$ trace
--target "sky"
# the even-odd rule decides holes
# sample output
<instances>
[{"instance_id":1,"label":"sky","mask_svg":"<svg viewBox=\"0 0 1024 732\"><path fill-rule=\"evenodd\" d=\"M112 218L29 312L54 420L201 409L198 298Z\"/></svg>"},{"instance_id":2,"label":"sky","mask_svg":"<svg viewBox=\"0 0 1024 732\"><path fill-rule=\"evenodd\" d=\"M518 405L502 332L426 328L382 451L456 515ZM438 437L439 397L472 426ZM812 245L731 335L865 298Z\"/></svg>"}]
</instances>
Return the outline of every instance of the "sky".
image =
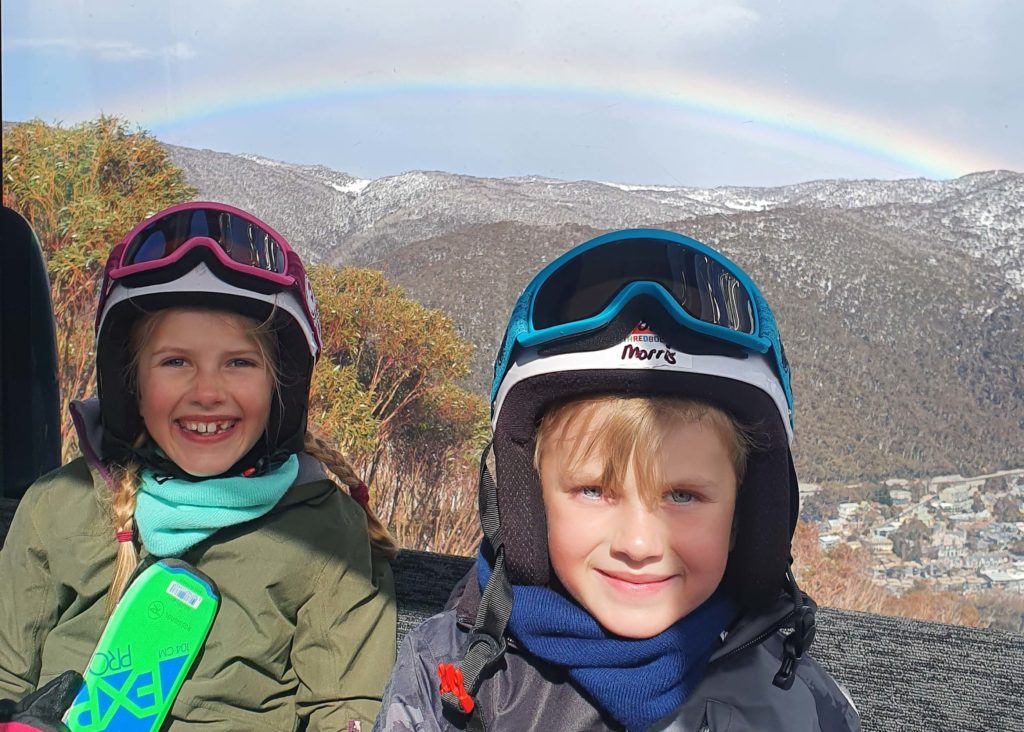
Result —
<instances>
[{"instance_id":1,"label":"sky","mask_svg":"<svg viewBox=\"0 0 1024 732\"><path fill-rule=\"evenodd\" d=\"M1024 4L1010 0L665 0L371 1L179 0L174 3L110 0L5 0L2 4L2 119L76 123L104 113L118 115L169 143L329 167L368 179L414 170L440 170L487 177L530 176L672 186L777 185L826 178L950 178L987 169L1024 170L1024 54L1020 49Z\"/></svg>"}]
</instances>

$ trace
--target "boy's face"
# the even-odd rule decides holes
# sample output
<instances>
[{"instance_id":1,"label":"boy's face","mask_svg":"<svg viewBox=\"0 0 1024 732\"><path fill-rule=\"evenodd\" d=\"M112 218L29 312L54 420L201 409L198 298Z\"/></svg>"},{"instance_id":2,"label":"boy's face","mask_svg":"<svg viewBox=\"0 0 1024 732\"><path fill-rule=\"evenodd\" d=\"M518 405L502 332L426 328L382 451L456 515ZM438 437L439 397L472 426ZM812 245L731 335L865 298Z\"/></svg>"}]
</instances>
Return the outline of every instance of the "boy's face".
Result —
<instances>
[{"instance_id":1,"label":"boy's face","mask_svg":"<svg viewBox=\"0 0 1024 732\"><path fill-rule=\"evenodd\" d=\"M599 410L592 420L573 420L561 441L553 438L542 454L540 472L547 519L549 553L553 569L564 587L607 631L629 638L648 638L657 635L701 605L716 590L723 576L729 554L737 486L727 447L714 428L696 423L676 423L668 428L660 455L663 482L656 505L649 509L640 496L633 468L613 499L598 485L604 463L597 447L574 470L568 458L574 440L586 439L588 430L600 429L603 419Z\"/></svg>"}]
</instances>

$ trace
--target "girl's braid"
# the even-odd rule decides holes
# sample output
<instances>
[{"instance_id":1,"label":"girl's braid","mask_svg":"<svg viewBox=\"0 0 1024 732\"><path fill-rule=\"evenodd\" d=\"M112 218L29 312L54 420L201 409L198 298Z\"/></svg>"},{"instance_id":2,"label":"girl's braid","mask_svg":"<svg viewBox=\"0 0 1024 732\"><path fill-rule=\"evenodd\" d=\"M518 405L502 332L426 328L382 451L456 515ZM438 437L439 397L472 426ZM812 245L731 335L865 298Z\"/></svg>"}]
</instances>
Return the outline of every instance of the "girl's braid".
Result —
<instances>
[{"instance_id":1,"label":"girl's braid","mask_svg":"<svg viewBox=\"0 0 1024 732\"><path fill-rule=\"evenodd\" d=\"M123 466L111 465L115 483L110 498L110 508L115 536L118 542L113 579L107 595L107 614L111 614L139 561L134 541L134 513L136 506L136 497L140 484L137 465L130 464Z\"/></svg>"},{"instance_id":2,"label":"girl's braid","mask_svg":"<svg viewBox=\"0 0 1024 732\"><path fill-rule=\"evenodd\" d=\"M369 504L369 491L343 454L324 439L324 438L307 429L304 447L305 451L325 465L336 477L348 487L349 493L363 509L366 514L368 532L374 552L389 559L397 555L398 547L390 533L378 518Z\"/></svg>"}]
</instances>

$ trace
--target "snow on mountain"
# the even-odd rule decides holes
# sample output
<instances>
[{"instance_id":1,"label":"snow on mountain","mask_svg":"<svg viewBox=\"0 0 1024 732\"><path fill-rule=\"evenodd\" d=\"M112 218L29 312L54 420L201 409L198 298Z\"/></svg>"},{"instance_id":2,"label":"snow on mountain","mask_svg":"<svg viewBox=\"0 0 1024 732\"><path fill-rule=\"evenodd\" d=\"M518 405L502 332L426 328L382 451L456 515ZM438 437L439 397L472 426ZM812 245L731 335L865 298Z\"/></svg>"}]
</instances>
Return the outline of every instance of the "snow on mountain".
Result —
<instances>
[{"instance_id":1,"label":"snow on mountain","mask_svg":"<svg viewBox=\"0 0 1024 732\"><path fill-rule=\"evenodd\" d=\"M385 259L396 247L472 227L507 221L536 226L580 225L602 229L656 225L707 216L732 216L790 208L855 212L860 220L902 232L930 235L937 246L963 256L985 259L1001 269L1011 287L1024 294L1024 175L1008 171L988 171L945 181L914 179L891 181L863 180L822 180L777 187L727 187L707 188L560 180L534 176L483 178L436 171L413 171L371 181L323 166L295 165L251 155L233 155L168 146L169 153L203 195L213 194L264 213L272 225L275 220L314 261L365 263Z\"/></svg>"},{"instance_id":2,"label":"snow on mountain","mask_svg":"<svg viewBox=\"0 0 1024 732\"><path fill-rule=\"evenodd\" d=\"M753 274L777 309L801 397L798 460L802 474L820 477L890 475L894 472L980 470L1018 463L1024 419L1024 374L1021 370L1024 317L1024 174L1006 171L981 172L952 180L820 180L785 186L705 188L559 180L536 176L495 179L421 170L369 181L329 168L168 146L168 153L200 195L253 210L281 232L310 261L380 266L416 300L445 311L477 349L469 379L473 388L485 391L492 353L513 300L535 271L574 244L614 227L666 226L718 247Z\"/></svg>"}]
</instances>

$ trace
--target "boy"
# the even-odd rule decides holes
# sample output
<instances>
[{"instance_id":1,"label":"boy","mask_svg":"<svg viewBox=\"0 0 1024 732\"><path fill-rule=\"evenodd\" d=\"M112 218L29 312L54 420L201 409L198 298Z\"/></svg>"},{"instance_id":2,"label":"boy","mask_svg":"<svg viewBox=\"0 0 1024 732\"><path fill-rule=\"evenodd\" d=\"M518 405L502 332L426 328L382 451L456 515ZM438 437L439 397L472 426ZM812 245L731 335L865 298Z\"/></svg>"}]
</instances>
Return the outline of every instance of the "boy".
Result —
<instances>
[{"instance_id":1,"label":"boy","mask_svg":"<svg viewBox=\"0 0 1024 732\"><path fill-rule=\"evenodd\" d=\"M376 725L377 730L513 729L564 730L860 730L850 699L806 652L814 635L814 603L798 589L788 565L799 496L790 451L792 402L789 370L771 311L755 284L729 259L689 238L658 230L627 230L606 235L576 247L538 274L516 303L496 365L491 399L496 482L483 464L479 500L485 537L474 575L453 597L453 608L427 621L405 639Z\"/></svg>"}]
</instances>

